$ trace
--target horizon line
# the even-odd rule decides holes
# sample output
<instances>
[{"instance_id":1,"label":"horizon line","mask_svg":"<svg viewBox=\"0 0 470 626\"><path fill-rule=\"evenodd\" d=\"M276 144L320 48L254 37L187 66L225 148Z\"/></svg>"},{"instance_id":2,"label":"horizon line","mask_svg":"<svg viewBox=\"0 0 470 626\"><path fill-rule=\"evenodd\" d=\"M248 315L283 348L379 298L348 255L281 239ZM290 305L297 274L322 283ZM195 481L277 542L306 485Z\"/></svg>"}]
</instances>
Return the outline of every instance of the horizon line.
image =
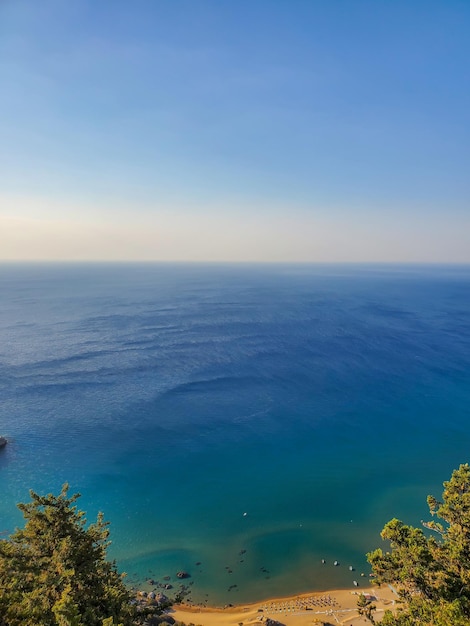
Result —
<instances>
[{"instance_id":1,"label":"horizon line","mask_svg":"<svg viewBox=\"0 0 470 626\"><path fill-rule=\"evenodd\" d=\"M0 264L45 264L50 265L57 264L72 264L81 265L92 264L131 264L135 265L142 264L207 265L324 265L361 265L414 266L440 266L444 265L449 266L470 266L470 261L385 261L381 260L353 261L296 261L288 260L284 261L236 260L176 260L154 259L149 260L143 259L25 259L0 259Z\"/></svg>"}]
</instances>

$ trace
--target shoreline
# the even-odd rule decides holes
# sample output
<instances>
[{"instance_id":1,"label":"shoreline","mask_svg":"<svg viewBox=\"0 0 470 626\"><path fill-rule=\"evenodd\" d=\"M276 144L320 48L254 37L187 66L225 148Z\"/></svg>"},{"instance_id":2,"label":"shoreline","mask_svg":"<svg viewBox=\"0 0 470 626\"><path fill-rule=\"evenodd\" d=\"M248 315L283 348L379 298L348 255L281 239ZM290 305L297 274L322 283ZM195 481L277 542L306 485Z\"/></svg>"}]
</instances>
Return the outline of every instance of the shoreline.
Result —
<instances>
[{"instance_id":1,"label":"shoreline","mask_svg":"<svg viewBox=\"0 0 470 626\"><path fill-rule=\"evenodd\" d=\"M380 621L385 610L395 608L397 596L388 586L379 587L375 586L355 591L342 589L305 593L236 605L228 605L222 608L183 603L172 607L166 614L175 620L205 626L231 626L265 624L268 619L285 626L310 626L314 624L329 623L343 624L347 626L363 626L370 623L358 613L356 604L360 593L368 595L377 607L375 614L376 620Z\"/></svg>"}]
</instances>

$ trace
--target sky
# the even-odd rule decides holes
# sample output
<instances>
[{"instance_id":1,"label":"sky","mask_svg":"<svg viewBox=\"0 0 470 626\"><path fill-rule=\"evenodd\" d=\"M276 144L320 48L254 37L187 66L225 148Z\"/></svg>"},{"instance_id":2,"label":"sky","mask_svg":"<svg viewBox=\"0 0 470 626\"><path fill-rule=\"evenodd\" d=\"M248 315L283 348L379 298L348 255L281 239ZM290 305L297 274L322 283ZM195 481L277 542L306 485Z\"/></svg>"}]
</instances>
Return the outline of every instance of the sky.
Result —
<instances>
[{"instance_id":1,"label":"sky","mask_svg":"<svg viewBox=\"0 0 470 626\"><path fill-rule=\"evenodd\" d=\"M110 0L0 0L0 260L77 261L425 262L470 263L470 2L463 0Z\"/></svg>"}]
</instances>

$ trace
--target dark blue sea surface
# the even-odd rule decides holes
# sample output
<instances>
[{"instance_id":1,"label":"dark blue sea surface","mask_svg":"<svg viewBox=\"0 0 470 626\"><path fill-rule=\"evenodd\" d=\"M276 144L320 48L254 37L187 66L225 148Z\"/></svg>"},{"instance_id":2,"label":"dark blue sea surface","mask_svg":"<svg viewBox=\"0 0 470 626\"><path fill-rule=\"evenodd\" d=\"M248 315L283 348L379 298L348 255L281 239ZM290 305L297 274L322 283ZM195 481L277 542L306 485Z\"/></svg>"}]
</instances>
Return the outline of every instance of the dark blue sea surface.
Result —
<instances>
[{"instance_id":1,"label":"dark blue sea surface","mask_svg":"<svg viewBox=\"0 0 470 626\"><path fill-rule=\"evenodd\" d=\"M177 570L189 571L193 599L213 604L244 601L314 589L352 586L352 580L368 574L365 552L382 544L378 532L394 515L414 525L427 516L426 494L439 495L452 470L470 459L470 267L443 266L233 265L138 264L28 265L2 264L0 270L0 433L11 441L0 454L0 532L10 531L23 520L14 503L28 500L28 489L56 493L65 481L82 494L80 504L92 521L100 509L111 522L112 554L132 584L169 575L175 588Z\"/></svg>"}]
</instances>

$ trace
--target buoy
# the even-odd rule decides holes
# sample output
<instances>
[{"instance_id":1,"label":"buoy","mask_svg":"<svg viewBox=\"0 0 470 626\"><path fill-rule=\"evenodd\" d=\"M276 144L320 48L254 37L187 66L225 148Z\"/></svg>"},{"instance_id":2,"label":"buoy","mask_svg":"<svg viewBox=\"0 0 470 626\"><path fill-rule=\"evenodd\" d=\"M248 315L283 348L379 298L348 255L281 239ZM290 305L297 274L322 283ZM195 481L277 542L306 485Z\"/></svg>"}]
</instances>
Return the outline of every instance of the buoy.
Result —
<instances>
[{"instance_id":1,"label":"buoy","mask_svg":"<svg viewBox=\"0 0 470 626\"><path fill-rule=\"evenodd\" d=\"M243 515L245 518L247 516L247 512L244 512Z\"/></svg>"}]
</instances>

